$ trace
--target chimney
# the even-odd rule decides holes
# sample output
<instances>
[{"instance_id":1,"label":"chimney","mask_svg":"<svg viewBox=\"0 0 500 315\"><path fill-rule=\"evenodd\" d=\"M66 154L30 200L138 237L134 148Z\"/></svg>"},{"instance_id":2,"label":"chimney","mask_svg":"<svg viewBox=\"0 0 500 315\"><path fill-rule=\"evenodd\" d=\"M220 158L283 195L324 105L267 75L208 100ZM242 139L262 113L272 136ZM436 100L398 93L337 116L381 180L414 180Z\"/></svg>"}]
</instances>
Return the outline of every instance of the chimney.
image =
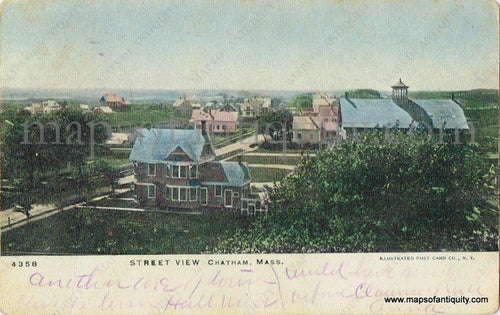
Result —
<instances>
[{"instance_id":1,"label":"chimney","mask_svg":"<svg viewBox=\"0 0 500 315\"><path fill-rule=\"evenodd\" d=\"M242 162L242 156L240 153L237 157L238 162L241 166Z\"/></svg>"}]
</instances>

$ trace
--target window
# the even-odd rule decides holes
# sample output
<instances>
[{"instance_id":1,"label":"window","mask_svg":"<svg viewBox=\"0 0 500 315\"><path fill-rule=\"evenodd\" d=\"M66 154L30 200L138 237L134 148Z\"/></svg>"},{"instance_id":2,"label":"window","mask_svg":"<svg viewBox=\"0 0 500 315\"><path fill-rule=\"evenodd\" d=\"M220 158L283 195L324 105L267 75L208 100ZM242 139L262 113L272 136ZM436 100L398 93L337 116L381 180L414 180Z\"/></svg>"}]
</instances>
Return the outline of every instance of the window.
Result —
<instances>
[{"instance_id":1,"label":"window","mask_svg":"<svg viewBox=\"0 0 500 315\"><path fill-rule=\"evenodd\" d=\"M190 188L188 187L172 187L171 190L171 200L174 201L187 201Z\"/></svg>"},{"instance_id":2,"label":"window","mask_svg":"<svg viewBox=\"0 0 500 315\"><path fill-rule=\"evenodd\" d=\"M328 122L328 118L326 118L325 117L324 122Z\"/></svg>"},{"instance_id":3,"label":"window","mask_svg":"<svg viewBox=\"0 0 500 315\"><path fill-rule=\"evenodd\" d=\"M187 201L187 189L185 188L179 188L180 196L180 200L183 201Z\"/></svg>"},{"instance_id":4,"label":"window","mask_svg":"<svg viewBox=\"0 0 500 315\"><path fill-rule=\"evenodd\" d=\"M194 165L190 167L190 178L197 178L197 165Z\"/></svg>"},{"instance_id":5,"label":"window","mask_svg":"<svg viewBox=\"0 0 500 315\"><path fill-rule=\"evenodd\" d=\"M149 163L148 166L148 175L151 176L155 176L156 174L156 165L151 163Z\"/></svg>"},{"instance_id":6,"label":"window","mask_svg":"<svg viewBox=\"0 0 500 315\"><path fill-rule=\"evenodd\" d=\"M156 187L153 185L149 185L148 188L148 198L155 198L156 196Z\"/></svg>"},{"instance_id":7,"label":"window","mask_svg":"<svg viewBox=\"0 0 500 315\"><path fill-rule=\"evenodd\" d=\"M172 170L172 177L175 178L187 178L188 166L186 165L173 165Z\"/></svg>"},{"instance_id":8,"label":"window","mask_svg":"<svg viewBox=\"0 0 500 315\"><path fill-rule=\"evenodd\" d=\"M165 200L168 200L170 196L170 190L168 186L166 184L164 187L164 196Z\"/></svg>"},{"instance_id":9,"label":"window","mask_svg":"<svg viewBox=\"0 0 500 315\"><path fill-rule=\"evenodd\" d=\"M249 213L250 215L254 215L255 213L255 204L249 204Z\"/></svg>"},{"instance_id":10,"label":"window","mask_svg":"<svg viewBox=\"0 0 500 315\"><path fill-rule=\"evenodd\" d=\"M197 189L195 188L190 188L190 201L196 201L197 199Z\"/></svg>"},{"instance_id":11,"label":"window","mask_svg":"<svg viewBox=\"0 0 500 315\"><path fill-rule=\"evenodd\" d=\"M208 192L207 188L201 188L200 193L201 204L203 205L207 205L208 203Z\"/></svg>"},{"instance_id":12,"label":"window","mask_svg":"<svg viewBox=\"0 0 500 315\"><path fill-rule=\"evenodd\" d=\"M224 203L226 207L232 207L233 205L232 195L232 191L230 190L225 190L224 192L225 194L224 199L225 199Z\"/></svg>"},{"instance_id":13,"label":"window","mask_svg":"<svg viewBox=\"0 0 500 315\"><path fill-rule=\"evenodd\" d=\"M215 196L220 196L218 197L222 196L222 186L218 185L216 186L215 187Z\"/></svg>"},{"instance_id":14,"label":"window","mask_svg":"<svg viewBox=\"0 0 500 315\"><path fill-rule=\"evenodd\" d=\"M185 165L181 166L180 167L180 177L183 178L187 178L187 174L188 166L183 166Z\"/></svg>"},{"instance_id":15,"label":"window","mask_svg":"<svg viewBox=\"0 0 500 315\"><path fill-rule=\"evenodd\" d=\"M179 188L175 187L173 187L171 191L171 200L179 200Z\"/></svg>"},{"instance_id":16,"label":"window","mask_svg":"<svg viewBox=\"0 0 500 315\"><path fill-rule=\"evenodd\" d=\"M297 133L297 139L300 139L298 140L302 139L302 133L298 132L300 133Z\"/></svg>"},{"instance_id":17,"label":"window","mask_svg":"<svg viewBox=\"0 0 500 315\"><path fill-rule=\"evenodd\" d=\"M234 197L239 197L239 192L235 192L233 193Z\"/></svg>"},{"instance_id":18,"label":"window","mask_svg":"<svg viewBox=\"0 0 500 315\"><path fill-rule=\"evenodd\" d=\"M248 201L246 200L242 200L242 208L243 210L247 210L248 208Z\"/></svg>"},{"instance_id":19,"label":"window","mask_svg":"<svg viewBox=\"0 0 500 315\"><path fill-rule=\"evenodd\" d=\"M217 125L217 128L215 129L219 130L220 129L220 125Z\"/></svg>"},{"instance_id":20,"label":"window","mask_svg":"<svg viewBox=\"0 0 500 315\"><path fill-rule=\"evenodd\" d=\"M178 178L180 177L180 173L179 166L177 165L173 165L172 170L172 177L174 178Z\"/></svg>"}]
</instances>

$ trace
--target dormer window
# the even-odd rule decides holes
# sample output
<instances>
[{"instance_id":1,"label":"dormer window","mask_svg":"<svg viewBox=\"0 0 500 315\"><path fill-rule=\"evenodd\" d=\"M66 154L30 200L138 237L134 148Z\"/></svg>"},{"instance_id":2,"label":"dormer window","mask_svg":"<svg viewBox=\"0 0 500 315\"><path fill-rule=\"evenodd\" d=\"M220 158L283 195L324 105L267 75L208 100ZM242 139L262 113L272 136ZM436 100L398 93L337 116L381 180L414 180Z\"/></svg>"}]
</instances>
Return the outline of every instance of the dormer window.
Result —
<instances>
[{"instance_id":1,"label":"dormer window","mask_svg":"<svg viewBox=\"0 0 500 315\"><path fill-rule=\"evenodd\" d=\"M151 176L156 176L156 164L150 163L148 165L148 175Z\"/></svg>"},{"instance_id":2,"label":"dormer window","mask_svg":"<svg viewBox=\"0 0 500 315\"><path fill-rule=\"evenodd\" d=\"M187 178L187 172L188 172L187 170L188 166L180 166L180 177L183 178Z\"/></svg>"},{"instance_id":3,"label":"dormer window","mask_svg":"<svg viewBox=\"0 0 500 315\"><path fill-rule=\"evenodd\" d=\"M173 165L172 168L172 177L175 178L187 178L188 170L188 166L186 165Z\"/></svg>"},{"instance_id":4,"label":"dormer window","mask_svg":"<svg viewBox=\"0 0 500 315\"><path fill-rule=\"evenodd\" d=\"M178 165L173 165L172 170L172 177L175 178L179 178L180 176L180 169Z\"/></svg>"}]
</instances>

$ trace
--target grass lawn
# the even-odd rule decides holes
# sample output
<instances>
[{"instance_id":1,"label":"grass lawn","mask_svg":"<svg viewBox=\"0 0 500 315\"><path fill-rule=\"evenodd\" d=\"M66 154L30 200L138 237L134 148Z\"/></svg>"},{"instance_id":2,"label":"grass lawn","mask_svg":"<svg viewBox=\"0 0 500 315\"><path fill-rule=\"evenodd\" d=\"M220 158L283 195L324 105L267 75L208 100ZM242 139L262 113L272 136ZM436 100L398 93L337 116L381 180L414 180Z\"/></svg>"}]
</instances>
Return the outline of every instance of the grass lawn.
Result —
<instances>
[{"instance_id":1,"label":"grass lawn","mask_svg":"<svg viewBox=\"0 0 500 315\"><path fill-rule=\"evenodd\" d=\"M251 167L251 181L254 182L268 182L281 181L290 171L291 170L277 169L269 168Z\"/></svg>"},{"instance_id":2,"label":"grass lawn","mask_svg":"<svg viewBox=\"0 0 500 315\"><path fill-rule=\"evenodd\" d=\"M248 223L249 218L229 213L220 213L200 215L193 215L152 212L136 212L88 209L76 209L57 214L42 220L32 222L27 225L2 233L2 255L33 254L123 254L194 254L204 252L217 244L218 238L233 233L235 229Z\"/></svg>"},{"instance_id":3,"label":"grass lawn","mask_svg":"<svg viewBox=\"0 0 500 315\"><path fill-rule=\"evenodd\" d=\"M276 164L293 165L297 165L300 159L300 157L277 156L247 156L243 155L242 157L242 161L247 163L250 164ZM238 161L238 159L239 158L235 157L229 160L230 161Z\"/></svg>"},{"instance_id":4,"label":"grass lawn","mask_svg":"<svg viewBox=\"0 0 500 315\"><path fill-rule=\"evenodd\" d=\"M108 114L105 116L112 128L119 126L122 128L126 128L131 126L135 126L144 125L150 123L166 122L170 119L171 115L171 110L166 108L164 109L153 109L146 106L132 106L129 110L119 111L114 112L116 113Z\"/></svg>"},{"instance_id":5,"label":"grass lawn","mask_svg":"<svg viewBox=\"0 0 500 315\"><path fill-rule=\"evenodd\" d=\"M107 158L107 161L111 163L113 166L120 167L127 165L131 163L128 159L119 159Z\"/></svg>"},{"instance_id":6,"label":"grass lawn","mask_svg":"<svg viewBox=\"0 0 500 315\"><path fill-rule=\"evenodd\" d=\"M259 147L257 150L256 150L252 152L261 153L282 153L284 152L282 148L278 149L271 149ZM287 146L286 153L298 153L298 154L302 153L306 154L307 152L307 150L295 149L289 149ZM309 150L309 153L315 153L315 150Z\"/></svg>"}]
</instances>

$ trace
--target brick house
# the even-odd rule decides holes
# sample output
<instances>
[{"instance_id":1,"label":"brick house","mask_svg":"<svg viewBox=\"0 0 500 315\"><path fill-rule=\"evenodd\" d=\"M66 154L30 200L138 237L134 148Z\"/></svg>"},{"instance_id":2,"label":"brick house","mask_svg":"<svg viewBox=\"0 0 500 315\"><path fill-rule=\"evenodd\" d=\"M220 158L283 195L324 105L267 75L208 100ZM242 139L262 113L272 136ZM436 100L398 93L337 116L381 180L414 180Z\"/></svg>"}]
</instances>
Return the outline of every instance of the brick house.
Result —
<instances>
[{"instance_id":1,"label":"brick house","mask_svg":"<svg viewBox=\"0 0 500 315\"><path fill-rule=\"evenodd\" d=\"M214 161L215 155L213 147L209 140L204 122L201 130L155 129L142 129L142 136L136 139L129 160L134 163L136 180L136 195L140 204L145 207L175 210L198 211L221 210L240 211L242 207L246 205L246 200L250 195L250 170L246 164L239 162L224 162Z\"/></svg>"}]
</instances>

